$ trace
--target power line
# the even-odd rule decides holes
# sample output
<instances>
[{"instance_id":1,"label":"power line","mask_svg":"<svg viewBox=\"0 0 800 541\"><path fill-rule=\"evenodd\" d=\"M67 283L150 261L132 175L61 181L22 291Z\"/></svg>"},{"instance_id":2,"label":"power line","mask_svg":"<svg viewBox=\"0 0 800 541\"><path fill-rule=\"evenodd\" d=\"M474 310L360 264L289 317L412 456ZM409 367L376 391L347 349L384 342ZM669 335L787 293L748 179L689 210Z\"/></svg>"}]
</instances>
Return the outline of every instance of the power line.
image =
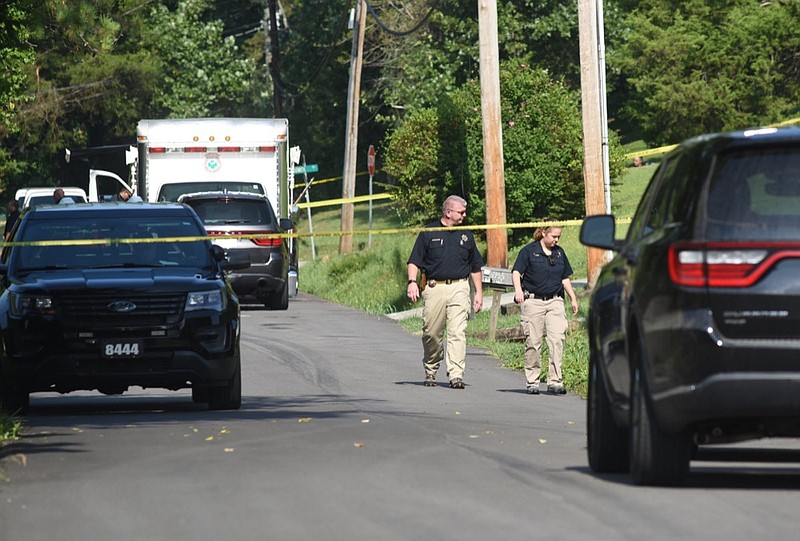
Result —
<instances>
[{"instance_id":1,"label":"power line","mask_svg":"<svg viewBox=\"0 0 800 541\"><path fill-rule=\"evenodd\" d=\"M432 5L427 14L413 27L409 30L405 31L397 31L389 28L380 18L372 6L369 1L365 0L365 2L369 12L380 28L392 35L399 37L407 36L417 31L428 19L435 9Z\"/></svg>"}]
</instances>

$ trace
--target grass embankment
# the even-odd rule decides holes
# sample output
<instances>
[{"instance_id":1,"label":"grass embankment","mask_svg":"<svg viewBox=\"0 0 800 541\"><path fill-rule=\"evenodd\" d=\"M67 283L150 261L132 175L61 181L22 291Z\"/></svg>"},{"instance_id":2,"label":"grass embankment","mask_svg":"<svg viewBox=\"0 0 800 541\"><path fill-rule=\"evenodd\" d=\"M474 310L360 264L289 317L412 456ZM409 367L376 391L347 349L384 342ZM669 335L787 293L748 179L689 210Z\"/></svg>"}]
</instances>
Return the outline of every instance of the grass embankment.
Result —
<instances>
[{"instance_id":1,"label":"grass embankment","mask_svg":"<svg viewBox=\"0 0 800 541\"><path fill-rule=\"evenodd\" d=\"M421 305L410 303L406 297L406 264L416 233L373 234L371 246L367 234L357 234L352 238L353 252L346 256L339 255L339 235L341 209L333 208L312 211L312 220L316 258L312 258L310 237L301 238L300 258L304 263L300 272L300 289L341 304L380 314L404 311ZM587 378L588 340L584 323L588 308L588 292L577 290L580 303L579 315L570 318L571 322L564 353L563 367L565 387L572 392L585 397ZM509 368L521 371L524 361L524 344L518 341L483 339L489 326L490 311L486 310L477 314L468 324L468 341L471 346L484 348ZM655 165L631 169L622 181L612 186L612 207L616 215L623 218L631 217L647 182L655 169ZM579 225L568 225L563 228L560 245L565 249L575 272L573 279L586 278L586 250L578 241ZM380 203L373 206L373 231L402 228L389 203ZM368 204L356 204L354 230L362 233L368 231ZM519 315L500 315L497 329L519 327ZM401 320L404 329L421 334L422 321L419 316ZM302 211L298 225L299 233L309 233L307 213ZM509 265L513 265L521 246L509 247ZM524 387L524 380L520 374L520 385ZM490 297L492 292L487 290L484 297ZM627 224L620 226L620 231L626 230Z\"/></svg>"}]
</instances>

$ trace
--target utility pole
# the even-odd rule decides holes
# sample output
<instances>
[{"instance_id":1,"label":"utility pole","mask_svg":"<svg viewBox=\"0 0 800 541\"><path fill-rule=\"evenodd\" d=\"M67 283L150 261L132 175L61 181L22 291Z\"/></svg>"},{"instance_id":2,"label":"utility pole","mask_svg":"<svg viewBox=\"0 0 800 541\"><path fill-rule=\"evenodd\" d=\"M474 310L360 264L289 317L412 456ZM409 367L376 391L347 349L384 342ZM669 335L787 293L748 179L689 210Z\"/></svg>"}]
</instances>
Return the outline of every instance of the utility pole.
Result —
<instances>
[{"instance_id":1,"label":"utility pole","mask_svg":"<svg viewBox=\"0 0 800 541\"><path fill-rule=\"evenodd\" d=\"M350 76L348 92L348 108L345 139L346 143L344 162L342 197L347 200L355 196L356 161L358 134L358 126L361 72L364 36L366 19L366 5L365 0L356 0L355 19L350 68ZM354 204L346 201L342 206L341 231L340 241L339 254L351 254L353 241L351 232L354 226Z\"/></svg>"},{"instance_id":2,"label":"utility pole","mask_svg":"<svg viewBox=\"0 0 800 541\"><path fill-rule=\"evenodd\" d=\"M585 206L587 215L606 213L605 202L603 166L603 136L601 106L598 46L598 19L596 0L578 0L582 111L584 150L584 166ZM594 248L587 248L587 275L589 287L593 287L600 269L606 260L606 251Z\"/></svg>"},{"instance_id":3,"label":"utility pole","mask_svg":"<svg viewBox=\"0 0 800 541\"><path fill-rule=\"evenodd\" d=\"M268 11L269 9L269 69L273 83L273 95L274 117L279 118L283 117L282 108L282 99L280 85L280 53L276 9L276 0L269 0Z\"/></svg>"},{"instance_id":4,"label":"utility pole","mask_svg":"<svg viewBox=\"0 0 800 541\"><path fill-rule=\"evenodd\" d=\"M506 225L506 218L502 132L500 98L498 37L497 24L497 0L479 0L478 5L480 73L484 169L486 198L486 217L487 225ZM487 266L508 267L507 230L503 227L487 230L487 241L488 245Z\"/></svg>"}]
</instances>

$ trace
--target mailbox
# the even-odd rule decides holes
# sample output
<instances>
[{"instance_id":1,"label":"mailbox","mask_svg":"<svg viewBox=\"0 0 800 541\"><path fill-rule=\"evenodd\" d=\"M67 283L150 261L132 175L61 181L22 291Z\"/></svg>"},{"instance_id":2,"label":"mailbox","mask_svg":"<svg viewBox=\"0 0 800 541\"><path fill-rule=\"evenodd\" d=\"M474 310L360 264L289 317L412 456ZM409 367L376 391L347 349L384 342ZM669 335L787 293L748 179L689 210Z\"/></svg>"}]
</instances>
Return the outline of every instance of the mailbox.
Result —
<instances>
[{"instance_id":1,"label":"mailbox","mask_svg":"<svg viewBox=\"0 0 800 541\"><path fill-rule=\"evenodd\" d=\"M482 269L482 282L484 286L494 288L513 288L512 275L512 270L510 269L484 266Z\"/></svg>"}]
</instances>

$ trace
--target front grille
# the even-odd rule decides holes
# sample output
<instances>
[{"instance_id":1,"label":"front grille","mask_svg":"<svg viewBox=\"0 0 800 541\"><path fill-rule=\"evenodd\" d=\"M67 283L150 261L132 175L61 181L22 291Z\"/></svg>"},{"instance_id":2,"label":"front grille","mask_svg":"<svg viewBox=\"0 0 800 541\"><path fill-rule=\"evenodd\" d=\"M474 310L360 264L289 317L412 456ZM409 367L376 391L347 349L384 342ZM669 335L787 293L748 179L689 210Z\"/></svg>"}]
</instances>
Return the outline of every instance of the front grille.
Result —
<instances>
[{"instance_id":1,"label":"front grille","mask_svg":"<svg viewBox=\"0 0 800 541\"><path fill-rule=\"evenodd\" d=\"M88 292L84 295L67 295L56 298L57 306L64 328L89 329L115 328L122 326L153 326L174 325L181 320L186 298L185 294L125 294L114 292ZM135 305L129 312L112 311L108 306L120 302Z\"/></svg>"}]
</instances>

